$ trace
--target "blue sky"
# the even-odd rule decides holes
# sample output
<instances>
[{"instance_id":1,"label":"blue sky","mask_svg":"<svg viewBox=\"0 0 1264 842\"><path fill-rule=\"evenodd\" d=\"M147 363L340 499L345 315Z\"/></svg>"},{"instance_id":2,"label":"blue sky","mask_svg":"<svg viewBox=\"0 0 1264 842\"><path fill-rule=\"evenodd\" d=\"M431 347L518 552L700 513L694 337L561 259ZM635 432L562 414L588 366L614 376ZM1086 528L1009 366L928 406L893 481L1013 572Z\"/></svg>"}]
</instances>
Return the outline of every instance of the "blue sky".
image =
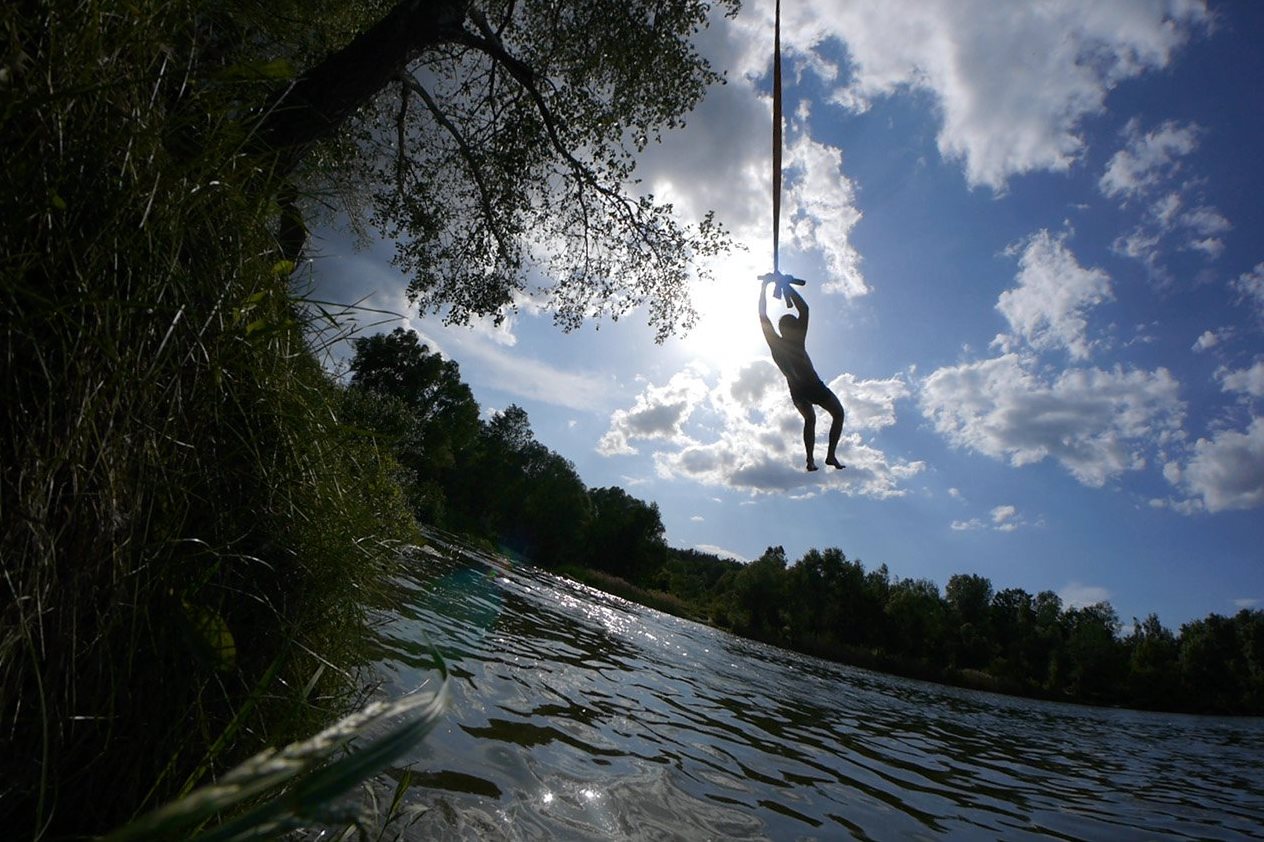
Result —
<instances>
[{"instance_id":1,"label":"blue sky","mask_svg":"<svg viewBox=\"0 0 1264 842\"><path fill-rule=\"evenodd\" d=\"M807 349L848 410L839 471L804 472L799 422L756 321L757 275L770 270L771 3L748 3L736 21L716 20L700 44L730 83L714 89L683 128L643 154L637 174L688 221L713 208L743 247L713 264L715 279L692 290L703 320L691 334L659 346L638 317L561 334L549 321L547 278L504 325L454 328L410 312L390 242L354 249L345 233L322 231L314 244L317 293L398 313L400 318L365 331L407 325L456 362L485 410L523 405L540 440L572 461L589 486L618 485L660 506L670 543L749 558L778 543L792 556L828 545L900 577L928 577L943 585L954 572L981 573L1003 587L1057 591L1069 605L1109 599L1125 622L1155 610L1167 625L1264 604L1264 224L1264 170L1257 151L1264 134L1264 4L1126 0L1038 3L787 0L783 13L786 131L781 267L802 278L814 313Z\"/></svg>"}]
</instances>

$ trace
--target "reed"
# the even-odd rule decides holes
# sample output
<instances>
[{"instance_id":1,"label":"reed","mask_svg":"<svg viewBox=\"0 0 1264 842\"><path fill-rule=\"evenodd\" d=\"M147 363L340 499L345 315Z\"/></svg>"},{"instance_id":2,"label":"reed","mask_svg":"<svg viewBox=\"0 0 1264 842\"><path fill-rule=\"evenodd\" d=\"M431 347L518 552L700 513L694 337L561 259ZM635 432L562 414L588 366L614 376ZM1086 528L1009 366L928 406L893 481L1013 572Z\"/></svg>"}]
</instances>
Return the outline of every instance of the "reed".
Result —
<instances>
[{"instance_id":1,"label":"reed","mask_svg":"<svg viewBox=\"0 0 1264 842\"><path fill-rule=\"evenodd\" d=\"M340 799L409 751L430 731L446 709L448 696L447 673L436 652L437 686L432 692L417 691L393 702L376 702L343 719L313 737L276 749L266 749L222 775L219 779L149 813L106 837L102 842L138 842L142 840L195 838L197 842L225 842L281 835L286 832L318 824L341 825L344 836L354 828L366 835L375 831L379 836L406 813L400 808L409 778L403 777L387 810L378 810L372 798L344 804ZM193 836L216 815L232 815L228 820Z\"/></svg>"}]
</instances>

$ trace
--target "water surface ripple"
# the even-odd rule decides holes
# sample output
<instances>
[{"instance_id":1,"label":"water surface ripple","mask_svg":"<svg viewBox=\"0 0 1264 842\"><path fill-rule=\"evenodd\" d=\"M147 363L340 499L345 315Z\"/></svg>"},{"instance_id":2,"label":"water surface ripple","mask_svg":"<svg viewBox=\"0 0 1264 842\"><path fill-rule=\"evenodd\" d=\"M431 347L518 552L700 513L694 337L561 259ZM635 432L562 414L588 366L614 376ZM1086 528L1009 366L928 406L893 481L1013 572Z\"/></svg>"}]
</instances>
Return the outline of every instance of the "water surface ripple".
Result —
<instances>
[{"instance_id":1,"label":"water surface ripple","mask_svg":"<svg viewBox=\"0 0 1264 842\"><path fill-rule=\"evenodd\" d=\"M455 546L416 554L398 585L398 602L384 610L378 661L386 695L408 692L432 675L429 644L438 648L451 670L452 707L444 720L406 760L414 775L406 803L424 811L407 836L418 839L1006 839L1244 839L1264 836L1264 722L1089 708L1022 700L894 678L790 653L638 606L560 577Z\"/></svg>"}]
</instances>

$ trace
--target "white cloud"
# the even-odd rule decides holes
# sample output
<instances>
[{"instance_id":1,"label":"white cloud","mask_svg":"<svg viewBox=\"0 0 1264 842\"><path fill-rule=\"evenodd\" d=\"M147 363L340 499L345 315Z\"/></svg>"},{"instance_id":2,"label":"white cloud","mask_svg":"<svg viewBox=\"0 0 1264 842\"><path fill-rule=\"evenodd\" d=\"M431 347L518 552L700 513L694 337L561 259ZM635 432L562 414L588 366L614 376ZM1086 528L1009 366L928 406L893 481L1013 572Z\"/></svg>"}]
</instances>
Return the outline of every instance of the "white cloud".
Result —
<instances>
[{"instance_id":1,"label":"white cloud","mask_svg":"<svg viewBox=\"0 0 1264 842\"><path fill-rule=\"evenodd\" d=\"M1218 372L1217 376L1225 391L1242 393L1257 398L1264 397L1264 360L1258 360L1249 369L1244 369Z\"/></svg>"},{"instance_id":2,"label":"white cloud","mask_svg":"<svg viewBox=\"0 0 1264 842\"><path fill-rule=\"evenodd\" d=\"M1016 531L1023 524L1023 520L1018 514L1017 508L1012 505L1000 505L995 507L990 511L986 520L977 517L964 520L955 520L950 523L950 528L955 531L972 531L990 528L995 531L1008 532Z\"/></svg>"},{"instance_id":3,"label":"white cloud","mask_svg":"<svg viewBox=\"0 0 1264 842\"><path fill-rule=\"evenodd\" d=\"M1196 235L1208 236L1223 233L1231 229L1231 223L1214 207L1203 205L1195 208L1181 215L1179 222Z\"/></svg>"},{"instance_id":4,"label":"white cloud","mask_svg":"<svg viewBox=\"0 0 1264 842\"><path fill-rule=\"evenodd\" d=\"M1010 176L1038 170L1066 171L1082 153L1081 120L1102 110L1108 93L1118 82L1167 65L1173 54L1209 16L1202 0L1174 0L1168 3L1126 2L995 3L991 0L932 0L899 4L878 0L841 4L833 0L787 4L784 40L792 48L808 54L832 37L846 44L851 73L847 85L834 93L834 100L856 110L865 108L871 100L909 90L932 94L943 118L937 141L942 156L962 162L968 183L1001 190Z\"/></svg>"},{"instance_id":5,"label":"white cloud","mask_svg":"<svg viewBox=\"0 0 1264 842\"><path fill-rule=\"evenodd\" d=\"M990 514L994 529L1002 531L1011 531L1017 528L1020 522L1017 518L1017 510L1015 506L1011 505L1003 505L993 508Z\"/></svg>"},{"instance_id":6,"label":"white cloud","mask_svg":"<svg viewBox=\"0 0 1264 842\"><path fill-rule=\"evenodd\" d=\"M1126 145L1114 154L1099 182L1099 188L1105 196L1125 200L1150 191L1174 174L1180 167L1180 159L1196 150L1201 129L1193 123L1182 126L1170 121L1143 135L1135 118L1125 128ZM1174 194L1164 200L1170 202Z\"/></svg>"},{"instance_id":7,"label":"white cloud","mask_svg":"<svg viewBox=\"0 0 1264 842\"><path fill-rule=\"evenodd\" d=\"M850 298L866 294L869 289L860 270L860 256L850 242L850 233L862 216L855 204L854 185L842 173L842 154L841 149L814 141L804 135L785 151L785 176L789 184L786 222L794 245L802 251L820 253L823 257L828 279L821 287L824 292L838 292Z\"/></svg>"},{"instance_id":8,"label":"white cloud","mask_svg":"<svg viewBox=\"0 0 1264 842\"><path fill-rule=\"evenodd\" d=\"M656 439L679 443L683 440L683 428L697 406L706 397L707 387L702 378L692 371L677 372L664 387L648 386L636 399L631 410L616 410L612 415L610 428L598 444L598 451L604 455L630 455L638 452L631 444L633 439L648 440Z\"/></svg>"},{"instance_id":9,"label":"white cloud","mask_svg":"<svg viewBox=\"0 0 1264 842\"><path fill-rule=\"evenodd\" d=\"M1150 209L1148 215L1126 233L1116 238L1112 245L1114 252L1141 262L1156 281L1166 284L1171 281L1171 274L1165 266L1165 250L1172 249L1201 252L1207 260L1214 260L1223 253L1225 246L1223 238L1219 236L1232 228L1231 224L1216 208L1201 205L1186 213L1178 213L1167 199L1155 203Z\"/></svg>"},{"instance_id":10,"label":"white cloud","mask_svg":"<svg viewBox=\"0 0 1264 842\"><path fill-rule=\"evenodd\" d=\"M1222 253L1225 247L1223 240L1215 237L1205 237L1199 238L1195 237L1190 239L1186 244L1186 248L1204 253L1208 257L1214 259Z\"/></svg>"},{"instance_id":11,"label":"white cloud","mask_svg":"<svg viewBox=\"0 0 1264 842\"><path fill-rule=\"evenodd\" d=\"M1180 216L1179 225L1186 233L1184 248L1201 252L1211 259L1217 258L1224 251L1224 241L1219 235L1231 230L1232 224L1216 209L1209 206L1200 206Z\"/></svg>"},{"instance_id":12,"label":"white cloud","mask_svg":"<svg viewBox=\"0 0 1264 842\"><path fill-rule=\"evenodd\" d=\"M924 469L923 463L890 458L860 434L895 424L894 402L908 395L908 386L901 378L861 381L846 373L830 383L848 412L838 454L848 467L841 471L825 468L813 474L803 471L802 420L786 396L784 380L771 363L761 360L718 378L714 385L676 389L684 373L674 376L666 387L648 386L634 401L633 410L616 410L599 451L608 456L635 452L634 444L654 443L653 461L660 476L760 493L787 492L810 494L831 490L846 494L883 498L904 495L903 482ZM636 426L630 420L663 407L673 407L670 424ZM822 459L829 418L822 413L817 425L817 458ZM698 374L688 374L694 384L703 382ZM688 393L682 406L676 397Z\"/></svg>"},{"instance_id":13,"label":"white cloud","mask_svg":"<svg viewBox=\"0 0 1264 842\"><path fill-rule=\"evenodd\" d=\"M1232 327L1226 327L1215 330L1206 330L1200 335L1191 348L1194 352L1202 352L1217 346L1232 336L1234 331Z\"/></svg>"},{"instance_id":14,"label":"white cloud","mask_svg":"<svg viewBox=\"0 0 1264 842\"><path fill-rule=\"evenodd\" d=\"M1169 121L1143 135L1135 118L1124 129L1125 144L1111 159L1097 185L1104 195L1126 205L1132 200L1151 196L1142 219L1127 233L1116 238L1112 248L1118 253L1141 261L1155 280L1166 282L1171 278L1163 262L1163 250L1167 243L1178 249L1200 252L1209 260L1217 259L1226 247L1222 236L1232 229L1232 223L1217 209L1197 198L1199 180L1180 178L1184 158L1196 150L1202 129L1194 123L1182 125Z\"/></svg>"},{"instance_id":15,"label":"white cloud","mask_svg":"<svg viewBox=\"0 0 1264 842\"><path fill-rule=\"evenodd\" d=\"M432 341L435 335L442 334L444 347L451 350L451 356L460 363L465 379L470 379L465 373L477 369L479 383L505 392L516 397L574 410L605 411L619 394L609 377L601 374L563 369L487 338L484 334L459 327L445 327L427 321L425 339Z\"/></svg>"},{"instance_id":16,"label":"white cloud","mask_svg":"<svg viewBox=\"0 0 1264 842\"><path fill-rule=\"evenodd\" d=\"M1104 602L1109 602L1110 592L1105 587L1088 585L1073 581L1057 592L1066 608L1081 608Z\"/></svg>"},{"instance_id":17,"label":"white cloud","mask_svg":"<svg viewBox=\"0 0 1264 842\"><path fill-rule=\"evenodd\" d=\"M1252 609L1261 603L1260 598L1240 598L1232 600L1232 604L1239 609Z\"/></svg>"},{"instance_id":18,"label":"white cloud","mask_svg":"<svg viewBox=\"0 0 1264 842\"><path fill-rule=\"evenodd\" d=\"M688 518L692 522L699 523L704 522L705 518L699 515L695 515Z\"/></svg>"},{"instance_id":19,"label":"white cloud","mask_svg":"<svg viewBox=\"0 0 1264 842\"><path fill-rule=\"evenodd\" d=\"M1264 319L1264 261L1255 265L1251 271L1241 274L1232 282L1232 286L1239 295L1239 299L1253 306L1259 318Z\"/></svg>"},{"instance_id":20,"label":"white cloud","mask_svg":"<svg viewBox=\"0 0 1264 842\"><path fill-rule=\"evenodd\" d=\"M876 430L896 424L895 401L909 396L910 392L907 382L903 378L895 377L879 380L858 380L850 373L843 373L830 382L831 389L837 394L844 405L846 413L846 428L854 430Z\"/></svg>"},{"instance_id":21,"label":"white cloud","mask_svg":"<svg viewBox=\"0 0 1264 842\"><path fill-rule=\"evenodd\" d=\"M1229 430L1219 431L1210 438L1199 439L1192 448L1192 456L1184 466L1174 465L1165 469L1165 477L1172 483L1190 496L1178 510L1188 514L1203 507L1210 512L1256 508L1264 504L1264 417L1255 417L1244 432Z\"/></svg>"},{"instance_id":22,"label":"white cloud","mask_svg":"<svg viewBox=\"0 0 1264 842\"><path fill-rule=\"evenodd\" d=\"M1151 448L1179 437L1184 407L1178 396L1179 384L1166 369L1142 370L1075 368L1063 371L1054 378L1035 370L1034 360L1011 353L992 359L941 368L930 374L921 384L920 406L936 430L955 446L967 448L1021 466L1052 458L1085 485L1099 487L1122 472L1143 468Z\"/></svg>"},{"instance_id":23,"label":"white cloud","mask_svg":"<svg viewBox=\"0 0 1264 842\"><path fill-rule=\"evenodd\" d=\"M1038 349L1065 348L1073 359L1087 359L1092 344L1087 337L1086 310L1112 297L1109 275L1098 268L1083 268L1066 245L1065 236L1054 236L1044 229L1008 249L1009 254L1020 254L1016 287L1000 294L996 307L1006 318L1018 337ZM1013 345L1013 337L998 337L1001 346L1007 350Z\"/></svg>"},{"instance_id":24,"label":"white cloud","mask_svg":"<svg viewBox=\"0 0 1264 842\"><path fill-rule=\"evenodd\" d=\"M770 253L769 207L771 184L770 143L771 101L754 93L750 82L738 78L725 85L713 87L690 115L687 126L665 136L661 144L651 144L637 159L637 173L657 196L672 202L685 218L696 218L712 208L717 210L724 225L741 241L765 254ZM712 38L712 61L719 67L729 67L734 59L714 54L729 43Z\"/></svg>"},{"instance_id":25,"label":"white cloud","mask_svg":"<svg viewBox=\"0 0 1264 842\"><path fill-rule=\"evenodd\" d=\"M1159 261L1159 249L1162 239L1159 233L1139 225L1127 233L1116 238L1112 245L1113 250L1119 254L1142 262L1150 269L1152 274L1162 279L1166 279L1166 274Z\"/></svg>"},{"instance_id":26,"label":"white cloud","mask_svg":"<svg viewBox=\"0 0 1264 842\"><path fill-rule=\"evenodd\" d=\"M1251 509L1264 506L1264 417L1253 415L1243 430L1218 429L1208 437L1198 439L1181 457L1169 460L1164 466L1163 476L1183 497L1153 500L1150 505L1170 507L1183 514ZM1264 360L1257 360L1250 368L1232 370L1223 368L1215 374L1224 391L1254 398L1264 397Z\"/></svg>"},{"instance_id":27,"label":"white cloud","mask_svg":"<svg viewBox=\"0 0 1264 842\"><path fill-rule=\"evenodd\" d=\"M1206 509L1200 500L1194 499L1152 498L1147 502L1150 507L1158 509L1169 508L1181 514L1188 515L1194 515ZM1165 466L1165 477L1168 473Z\"/></svg>"},{"instance_id":28,"label":"white cloud","mask_svg":"<svg viewBox=\"0 0 1264 842\"><path fill-rule=\"evenodd\" d=\"M693 547L698 551L737 561L743 563L749 563L749 559L735 552L719 546L710 544L698 544Z\"/></svg>"},{"instance_id":29,"label":"white cloud","mask_svg":"<svg viewBox=\"0 0 1264 842\"><path fill-rule=\"evenodd\" d=\"M1222 236L1234 227L1216 208L1205 204L1198 205L1187 211L1178 212L1185 199L1173 193L1151 205L1148 218L1142 221L1124 240L1127 245L1122 249L1117 241L1115 249L1143 261L1160 276L1164 274L1159 267L1159 247L1166 242L1173 242L1176 248L1203 253L1210 261L1220 256L1225 247ZM1182 190L1192 190L1191 185L1183 185Z\"/></svg>"},{"instance_id":30,"label":"white cloud","mask_svg":"<svg viewBox=\"0 0 1264 842\"><path fill-rule=\"evenodd\" d=\"M1137 324L1133 326L1134 333L1133 337L1124 342L1124 347L1131 347L1135 345L1143 345L1152 344L1158 340L1154 332L1154 330L1162 327L1161 322L1154 321L1147 323Z\"/></svg>"}]
</instances>

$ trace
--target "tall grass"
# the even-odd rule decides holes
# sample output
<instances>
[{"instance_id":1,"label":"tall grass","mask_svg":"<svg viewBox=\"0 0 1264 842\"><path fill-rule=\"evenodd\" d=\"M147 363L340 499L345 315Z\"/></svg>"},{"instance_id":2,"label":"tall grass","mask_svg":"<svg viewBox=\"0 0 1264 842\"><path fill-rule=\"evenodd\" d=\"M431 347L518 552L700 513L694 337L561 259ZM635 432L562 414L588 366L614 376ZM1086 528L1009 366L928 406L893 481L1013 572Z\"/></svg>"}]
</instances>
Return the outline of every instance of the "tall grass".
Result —
<instances>
[{"instance_id":1,"label":"tall grass","mask_svg":"<svg viewBox=\"0 0 1264 842\"><path fill-rule=\"evenodd\" d=\"M304 342L305 310L289 291L291 266L280 260L274 239L279 183L248 147L240 105L247 93L277 84L278 65L225 65L240 34L219 4L137 0L129 2L6 3L0 11L0 134L5 152L0 184L0 562L0 826L21 839L102 832L212 777L262 746L313 732L354 695L355 643L366 621L359 593L379 579L394 542L414 540L412 521L392 480L389 459L336 423L338 394Z\"/></svg>"}]
</instances>

